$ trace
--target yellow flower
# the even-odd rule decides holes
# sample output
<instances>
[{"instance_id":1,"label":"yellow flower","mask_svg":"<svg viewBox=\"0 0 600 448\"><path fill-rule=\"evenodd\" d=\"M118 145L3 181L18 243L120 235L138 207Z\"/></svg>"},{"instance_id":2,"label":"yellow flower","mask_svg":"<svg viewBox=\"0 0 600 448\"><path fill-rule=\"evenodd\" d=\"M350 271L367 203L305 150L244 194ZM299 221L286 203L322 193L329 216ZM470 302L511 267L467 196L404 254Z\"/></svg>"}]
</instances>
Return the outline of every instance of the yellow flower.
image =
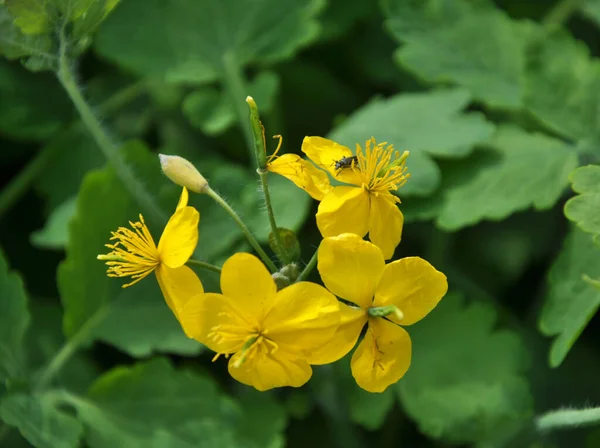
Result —
<instances>
[{"instance_id":1,"label":"yellow flower","mask_svg":"<svg viewBox=\"0 0 600 448\"><path fill-rule=\"evenodd\" d=\"M181 315L181 323L187 334L216 352L215 360L222 354L226 356L233 354L229 362L229 372L234 379L262 391L277 387L289 386L298 387L306 383L312 375L312 370L306 359L309 353L321 346L333 336L339 324L339 304L335 296L321 286L310 282L299 282L278 291L275 283L266 267L253 255L246 253L236 253L223 264L220 282L222 294L206 293L187 302Z\"/></svg>"},{"instance_id":2,"label":"yellow flower","mask_svg":"<svg viewBox=\"0 0 600 448\"><path fill-rule=\"evenodd\" d=\"M355 157L350 149L325 138L317 137L305 137L301 149L315 165L295 154L286 154L279 157L271 157L268 164L268 169L291 180L298 186L308 192L314 199L321 201L316 217L318 228L324 237L334 236L344 233L353 233L363 237L368 233L371 241L382 249L385 259L390 259L400 241L404 218L397 205L401 200L391 193L403 185L409 176L406 172L405 162L408 155L407 150L401 155L385 143L377 144L374 138L367 141L364 150L357 144ZM327 173L346 185L332 186Z\"/></svg>"},{"instance_id":3,"label":"yellow flower","mask_svg":"<svg viewBox=\"0 0 600 448\"><path fill-rule=\"evenodd\" d=\"M199 212L188 204L188 191L184 186L175 212L169 220L157 246L140 213L140 222L130 222L131 229L122 227L112 233L111 239L114 243L105 245L112 251L106 255L98 255L97 259L106 261L108 268L107 273L108 277L131 277L132 281L124 285L123 288L133 285L154 272L167 304L178 318L182 306L190 297L203 292L202 284L194 272L185 265L196 248L198 237Z\"/></svg>"},{"instance_id":4,"label":"yellow flower","mask_svg":"<svg viewBox=\"0 0 600 448\"><path fill-rule=\"evenodd\" d=\"M400 325L407 326L419 321L435 308L447 291L447 281L445 275L437 270L426 261L418 257L407 257L386 265L381 250L376 246L353 234L343 234L336 237L325 238L319 247L318 258L318 269L325 285L332 293L356 306L341 305L341 322L335 336L324 346L309 357L310 364L326 364L340 359L354 347L364 326L368 324L366 334L352 356L351 365L353 375L358 385L369 392L382 392L390 385L398 381L409 369L411 357L411 340L408 334Z\"/></svg>"}]
</instances>

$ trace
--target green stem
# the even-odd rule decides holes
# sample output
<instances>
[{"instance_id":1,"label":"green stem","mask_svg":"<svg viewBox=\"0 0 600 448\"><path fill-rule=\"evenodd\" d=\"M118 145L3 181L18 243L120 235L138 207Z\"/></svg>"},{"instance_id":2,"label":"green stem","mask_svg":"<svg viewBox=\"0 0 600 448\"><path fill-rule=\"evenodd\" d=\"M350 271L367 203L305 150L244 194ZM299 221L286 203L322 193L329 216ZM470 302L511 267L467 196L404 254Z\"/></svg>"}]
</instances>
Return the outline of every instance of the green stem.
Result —
<instances>
[{"instance_id":1,"label":"green stem","mask_svg":"<svg viewBox=\"0 0 600 448\"><path fill-rule=\"evenodd\" d=\"M584 0L560 0L542 20L542 23L547 29L551 30L559 27L565 23L576 10L580 8Z\"/></svg>"},{"instance_id":2,"label":"green stem","mask_svg":"<svg viewBox=\"0 0 600 448\"><path fill-rule=\"evenodd\" d=\"M0 218L24 195L31 185L52 159L61 146L49 144L42 148L17 176L14 177L11 181L0 193ZM146 88L144 82L137 82L118 91L98 107L99 112L108 114L112 113L139 96L142 91ZM67 132L74 130L82 123L78 121L69 125Z\"/></svg>"},{"instance_id":3,"label":"green stem","mask_svg":"<svg viewBox=\"0 0 600 448\"><path fill-rule=\"evenodd\" d=\"M274 211L272 205L267 179L268 172L259 168L257 172L260 178L263 193L272 233L275 239L275 242L278 248L278 254L281 258L281 262L285 265L289 264L292 261L288 252L284 245L276 223Z\"/></svg>"},{"instance_id":4,"label":"green stem","mask_svg":"<svg viewBox=\"0 0 600 448\"><path fill-rule=\"evenodd\" d=\"M88 130L108 161L115 170L116 174L144 210L159 222L166 223L167 217L152 197L145 189L143 185L135 176L132 170L122 159L117 149L102 128L101 124L84 98L75 80L67 54L67 42L62 29L60 36L59 68L57 74L58 79L70 98L78 112L84 125Z\"/></svg>"},{"instance_id":5,"label":"green stem","mask_svg":"<svg viewBox=\"0 0 600 448\"><path fill-rule=\"evenodd\" d=\"M187 264L200 267L200 268L218 273L221 273L221 268L212 264L198 260L190 259L187 261Z\"/></svg>"},{"instance_id":6,"label":"green stem","mask_svg":"<svg viewBox=\"0 0 600 448\"><path fill-rule=\"evenodd\" d=\"M256 251L264 263L270 270L272 273L277 272L278 269L262 248L243 221L231 206L217 193L209 187L204 193L209 196L229 214L237 224L249 242Z\"/></svg>"},{"instance_id":7,"label":"green stem","mask_svg":"<svg viewBox=\"0 0 600 448\"><path fill-rule=\"evenodd\" d=\"M247 119L247 110L245 104L245 99L248 95L241 69L236 60L235 53L228 52L223 55L223 61L224 75L223 79L225 88L233 104L238 123L242 129L251 161L254 157L254 140L252 130Z\"/></svg>"},{"instance_id":8,"label":"green stem","mask_svg":"<svg viewBox=\"0 0 600 448\"><path fill-rule=\"evenodd\" d=\"M540 432L544 432L556 429L575 427L583 426L587 425L600 424L600 407L590 408L577 410L573 409L562 409L554 411L551 411L538 417L535 422L537 428Z\"/></svg>"},{"instance_id":9,"label":"green stem","mask_svg":"<svg viewBox=\"0 0 600 448\"><path fill-rule=\"evenodd\" d=\"M296 282L304 281L317 264L318 256L318 248L313 254L311 258L308 263L300 274L297 278Z\"/></svg>"},{"instance_id":10,"label":"green stem","mask_svg":"<svg viewBox=\"0 0 600 448\"><path fill-rule=\"evenodd\" d=\"M45 389L49 385L56 374L61 370L64 365L78 350L81 345L86 342L91 332L98 324L102 322L109 312L110 308L106 303L94 313L79 329L72 337L65 341L61 348L51 360L38 379L35 388L37 391Z\"/></svg>"}]
</instances>

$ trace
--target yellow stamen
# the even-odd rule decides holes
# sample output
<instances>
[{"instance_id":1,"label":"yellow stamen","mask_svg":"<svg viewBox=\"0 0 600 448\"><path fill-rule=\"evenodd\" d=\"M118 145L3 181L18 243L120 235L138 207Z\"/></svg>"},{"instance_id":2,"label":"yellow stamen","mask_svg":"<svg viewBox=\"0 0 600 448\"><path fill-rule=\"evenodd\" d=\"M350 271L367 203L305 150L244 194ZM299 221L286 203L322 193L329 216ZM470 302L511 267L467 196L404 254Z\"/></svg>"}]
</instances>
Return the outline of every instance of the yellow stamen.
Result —
<instances>
[{"instance_id":1,"label":"yellow stamen","mask_svg":"<svg viewBox=\"0 0 600 448\"><path fill-rule=\"evenodd\" d=\"M111 232L111 241L117 241L113 244L104 245L112 251L108 254L104 255L98 255L98 259L106 261L108 267L107 274L110 277L130 277L134 280L127 284L123 285L123 288L130 286L138 282L151 273L160 263L160 256L156 245L147 227L141 214L139 216L140 222L129 222L132 229L121 227L115 232Z\"/></svg>"},{"instance_id":2,"label":"yellow stamen","mask_svg":"<svg viewBox=\"0 0 600 448\"><path fill-rule=\"evenodd\" d=\"M386 146L387 142L377 144L376 139L372 138L366 142L364 151L357 143L356 153L358 160L358 171L360 175L362 184L361 186L371 192L376 193L390 191L395 191L406 183L407 180L410 176L405 165L409 152L405 151L400 157L398 152L394 150L393 145Z\"/></svg>"},{"instance_id":3,"label":"yellow stamen","mask_svg":"<svg viewBox=\"0 0 600 448\"><path fill-rule=\"evenodd\" d=\"M267 165L277 158L278 157L277 155L282 145L282 143L283 139L281 135L274 135L273 138L275 139L279 139L278 144L275 151L267 158Z\"/></svg>"}]
</instances>

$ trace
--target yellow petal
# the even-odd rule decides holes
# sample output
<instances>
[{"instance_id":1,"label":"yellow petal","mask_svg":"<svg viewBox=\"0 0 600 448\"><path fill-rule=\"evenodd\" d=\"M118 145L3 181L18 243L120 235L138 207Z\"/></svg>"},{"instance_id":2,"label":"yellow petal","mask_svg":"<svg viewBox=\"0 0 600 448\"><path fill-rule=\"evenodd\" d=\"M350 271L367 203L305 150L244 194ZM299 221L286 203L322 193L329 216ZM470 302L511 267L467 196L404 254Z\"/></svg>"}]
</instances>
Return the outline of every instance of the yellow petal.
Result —
<instances>
[{"instance_id":1,"label":"yellow petal","mask_svg":"<svg viewBox=\"0 0 600 448\"><path fill-rule=\"evenodd\" d=\"M323 240L318 250L318 269L324 284L332 293L365 309L371 306L377 285L384 271L385 263L380 249L371 243L363 240L355 234L343 234L336 237L328 237Z\"/></svg>"},{"instance_id":2,"label":"yellow petal","mask_svg":"<svg viewBox=\"0 0 600 448\"><path fill-rule=\"evenodd\" d=\"M198 239L198 225L200 217L199 212L192 207L183 207L175 212L169 220L164 230L158 245L158 250L161 262L167 266L172 268L176 268L184 265L193 253L196 247Z\"/></svg>"},{"instance_id":3,"label":"yellow petal","mask_svg":"<svg viewBox=\"0 0 600 448\"><path fill-rule=\"evenodd\" d=\"M369 222L369 212L370 204L369 195L363 188L342 186L336 187L329 193L324 198L319 205L316 217L317 225L323 237L336 236L342 233L354 233L361 237L365 236L368 230Z\"/></svg>"},{"instance_id":4,"label":"yellow petal","mask_svg":"<svg viewBox=\"0 0 600 448\"><path fill-rule=\"evenodd\" d=\"M221 294L211 293L206 293L189 298L180 313L179 318L181 324L188 337L193 338L217 353L235 353L241 350L245 341L254 331L245 319L239 315L231 300Z\"/></svg>"},{"instance_id":5,"label":"yellow petal","mask_svg":"<svg viewBox=\"0 0 600 448\"><path fill-rule=\"evenodd\" d=\"M284 288L275 295L270 303L266 316L262 324L267 337L288 351L300 354L312 351L320 347L333 337L340 323L340 307L337 298L321 285L309 282L299 282Z\"/></svg>"},{"instance_id":6,"label":"yellow petal","mask_svg":"<svg viewBox=\"0 0 600 448\"><path fill-rule=\"evenodd\" d=\"M377 195L371 194L369 226L369 239L382 250L385 259L387 260L393 257L394 252L401 239L404 218L394 199L396 197L389 194L383 194Z\"/></svg>"},{"instance_id":7,"label":"yellow petal","mask_svg":"<svg viewBox=\"0 0 600 448\"><path fill-rule=\"evenodd\" d=\"M296 154L284 154L268 164L268 170L272 172L283 176L295 183L300 188L304 190L314 199L319 201L334 188L330 184L329 178L326 172L319 169L313 164Z\"/></svg>"},{"instance_id":8,"label":"yellow petal","mask_svg":"<svg viewBox=\"0 0 600 448\"><path fill-rule=\"evenodd\" d=\"M277 291L277 287L268 270L258 258L248 253L236 253L225 262L222 268L220 283L222 293L234 303L240 315L259 322L263 320L265 313L274 297Z\"/></svg>"},{"instance_id":9,"label":"yellow petal","mask_svg":"<svg viewBox=\"0 0 600 448\"><path fill-rule=\"evenodd\" d=\"M189 197L189 195L188 191L186 187L183 187L176 209L176 211L177 211L187 206Z\"/></svg>"},{"instance_id":10,"label":"yellow petal","mask_svg":"<svg viewBox=\"0 0 600 448\"><path fill-rule=\"evenodd\" d=\"M293 387L299 387L305 384L310 378L312 374L312 370L309 364L304 360L287 353L283 350L279 350L272 355L265 346L261 345L257 353L253 356L247 359L237 368L236 363L241 355L239 352L230 359L228 370L232 377L241 383L255 387L258 391L263 391L278 387L290 386Z\"/></svg>"},{"instance_id":11,"label":"yellow petal","mask_svg":"<svg viewBox=\"0 0 600 448\"><path fill-rule=\"evenodd\" d=\"M350 149L331 140L320 137L305 137L302 144L302 151L318 166L323 169L328 171L333 177L342 182L361 186L360 176L356 170L351 168L336 169L336 163L344 158L351 157L354 155Z\"/></svg>"},{"instance_id":12,"label":"yellow petal","mask_svg":"<svg viewBox=\"0 0 600 448\"><path fill-rule=\"evenodd\" d=\"M193 297L204 293L203 287L201 282L197 275L188 267L184 265L177 268L171 268L161 264L155 270L156 276L161 290L166 302L179 321L182 312L186 303ZM189 335L184 326L184 331Z\"/></svg>"},{"instance_id":13,"label":"yellow petal","mask_svg":"<svg viewBox=\"0 0 600 448\"><path fill-rule=\"evenodd\" d=\"M373 306L377 307L391 305L396 305L405 316L400 322L395 315L391 314L388 318L403 325L410 325L422 319L435 307L446 293L448 288L446 276L426 261L418 257L408 257L392 262L386 266L376 291Z\"/></svg>"},{"instance_id":14,"label":"yellow petal","mask_svg":"<svg viewBox=\"0 0 600 448\"><path fill-rule=\"evenodd\" d=\"M367 320L367 316L366 311L360 308L355 308L344 304L340 304L340 325L333 337L326 343L319 348L310 352L307 357L307 361L311 364L315 365L328 364L337 361L347 354L355 345Z\"/></svg>"},{"instance_id":15,"label":"yellow petal","mask_svg":"<svg viewBox=\"0 0 600 448\"><path fill-rule=\"evenodd\" d=\"M411 339L407 332L402 328L382 318L370 318L367 333L352 356L351 365L352 373L358 385L368 392L383 392L389 386L397 382L408 370L411 360Z\"/></svg>"}]
</instances>

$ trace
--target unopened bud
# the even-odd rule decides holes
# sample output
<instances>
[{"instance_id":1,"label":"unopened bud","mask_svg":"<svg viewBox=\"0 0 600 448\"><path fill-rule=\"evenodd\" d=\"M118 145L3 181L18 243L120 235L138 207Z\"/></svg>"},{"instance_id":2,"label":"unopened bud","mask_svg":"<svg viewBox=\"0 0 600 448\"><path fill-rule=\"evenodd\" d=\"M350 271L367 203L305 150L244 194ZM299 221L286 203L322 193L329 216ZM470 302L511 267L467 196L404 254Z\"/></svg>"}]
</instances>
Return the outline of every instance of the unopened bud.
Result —
<instances>
[{"instance_id":1,"label":"unopened bud","mask_svg":"<svg viewBox=\"0 0 600 448\"><path fill-rule=\"evenodd\" d=\"M197 193L204 193L208 187L208 182L194 166L191 162L179 156L159 154L162 171L171 181L180 186L185 187L190 190Z\"/></svg>"}]
</instances>

